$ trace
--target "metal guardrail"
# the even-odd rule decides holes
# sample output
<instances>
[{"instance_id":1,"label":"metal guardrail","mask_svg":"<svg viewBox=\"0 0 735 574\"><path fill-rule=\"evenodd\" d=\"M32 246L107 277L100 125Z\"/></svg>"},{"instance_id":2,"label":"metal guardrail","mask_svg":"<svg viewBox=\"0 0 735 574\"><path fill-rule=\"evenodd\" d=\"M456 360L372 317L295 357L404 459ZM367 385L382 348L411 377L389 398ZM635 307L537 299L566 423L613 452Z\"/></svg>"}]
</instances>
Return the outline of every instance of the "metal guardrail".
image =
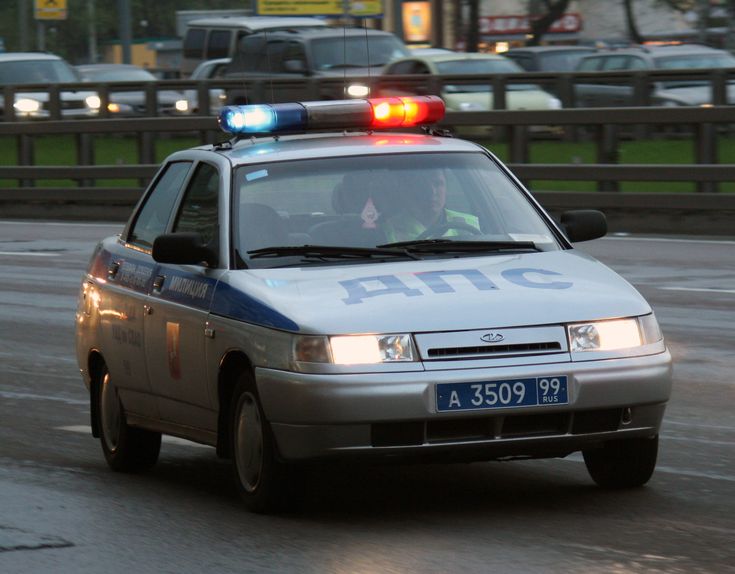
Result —
<instances>
[{"instance_id":1,"label":"metal guardrail","mask_svg":"<svg viewBox=\"0 0 735 574\"><path fill-rule=\"evenodd\" d=\"M603 108L538 111L449 112L440 126L493 126L504 130L509 146L509 162L517 175L523 179L597 181L599 191L615 190L619 181L688 181L696 183L699 192L714 192L718 182L733 181L734 165L718 165L718 131L732 129L735 124L735 106L718 106L707 108ZM16 180L30 193L46 193L32 182L51 179L70 179L77 181L77 187L96 187L95 180L149 179L156 170L155 139L162 134L193 134L203 143L226 140L227 136L218 130L216 120L211 117L167 117L157 118L70 120L0 123L0 136L11 136L17 139L18 166L0 166L0 180ZM626 126L680 126L690 125L695 151L696 163L689 165L618 165L617 160L622 128ZM528 161L534 126L559 126L569 130L584 127L596 147L596 164L572 164L532 165ZM136 137L138 165L95 166L94 137L105 134L127 134ZM74 135L75 140L76 166L41 166L35 164L35 138L50 134ZM0 199L7 194L9 186L0 192Z\"/></svg>"}]
</instances>

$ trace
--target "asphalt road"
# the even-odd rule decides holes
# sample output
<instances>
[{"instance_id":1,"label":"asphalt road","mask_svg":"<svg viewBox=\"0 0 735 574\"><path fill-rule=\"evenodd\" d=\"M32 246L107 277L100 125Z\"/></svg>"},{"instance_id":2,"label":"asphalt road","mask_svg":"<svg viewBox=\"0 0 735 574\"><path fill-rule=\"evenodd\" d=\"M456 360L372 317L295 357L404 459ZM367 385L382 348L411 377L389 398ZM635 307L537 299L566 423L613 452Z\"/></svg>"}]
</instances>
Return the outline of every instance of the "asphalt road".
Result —
<instances>
[{"instance_id":1,"label":"asphalt road","mask_svg":"<svg viewBox=\"0 0 735 574\"><path fill-rule=\"evenodd\" d=\"M87 398L74 360L73 321L78 284L95 241L120 229L119 225L0 222L0 573L199 572L389 573L522 572L606 573L610 572L735 573L735 379L735 240L611 237L579 246L610 265L638 287L653 305L675 358L675 390L663 425L659 467L647 487L625 492L607 492L594 486L578 455L562 460L467 464L365 467L329 466L311 470L306 477L306 494L299 509L283 516L256 516L243 511L231 486L228 464L215 458L213 449L166 439L159 464L149 474L132 476L109 472L97 441L89 435Z\"/></svg>"}]
</instances>

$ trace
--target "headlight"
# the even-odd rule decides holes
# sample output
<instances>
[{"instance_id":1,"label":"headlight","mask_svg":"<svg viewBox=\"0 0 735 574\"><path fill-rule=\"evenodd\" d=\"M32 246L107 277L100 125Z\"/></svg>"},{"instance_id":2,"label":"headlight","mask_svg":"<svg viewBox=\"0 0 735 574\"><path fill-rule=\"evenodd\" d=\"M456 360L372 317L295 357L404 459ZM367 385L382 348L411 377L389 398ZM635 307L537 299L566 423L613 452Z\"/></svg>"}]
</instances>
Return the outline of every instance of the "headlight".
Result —
<instances>
[{"instance_id":1,"label":"headlight","mask_svg":"<svg viewBox=\"0 0 735 574\"><path fill-rule=\"evenodd\" d=\"M14 102L14 106L15 110L21 113L33 113L39 111L42 107L41 103L37 100L30 98L20 98Z\"/></svg>"},{"instance_id":2,"label":"headlight","mask_svg":"<svg viewBox=\"0 0 735 574\"><path fill-rule=\"evenodd\" d=\"M95 110L98 110L101 106L101 102L100 98L96 95L92 95L85 98L85 102L88 108Z\"/></svg>"},{"instance_id":3,"label":"headlight","mask_svg":"<svg viewBox=\"0 0 735 574\"><path fill-rule=\"evenodd\" d=\"M347 94L352 97L360 98L368 96L370 91L369 87L361 84L353 84L348 86L347 90Z\"/></svg>"},{"instance_id":4,"label":"headlight","mask_svg":"<svg viewBox=\"0 0 735 574\"><path fill-rule=\"evenodd\" d=\"M551 97L548 101L548 109L553 110L558 110L563 108L561 100L555 97Z\"/></svg>"},{"instance_id":5,"label":"headlight","mask_svg":"<svg viewBox=\"0 0 735 574\"><path fill-rule=\"evenodd\" d=\"M662 339L661 332L653 314L642 316L643 317L592 322L567 325L570 349L572 353L592 351L608 351L628 349L658 342Z\"/></svg>"},{"instance_id":6,"label":"headlight","mask_svg":"<svg viewBox=\"0 0 735 574\"><path fill-rule=\"evenodd\" d=\"M358 335L326 337L317 337L303 336L296 339L294 346L294 360L301 362L332 363L340 365L373 364L395 362L407 362L416 360L416 354L411 336L407 334L393 334L389 335Z\"/></svg>"},{"instance_id":7,"label":"headlight","mask_svg":"<svg viewBox=\"0 0 735 574\"><path fill-rule=\"evenodd\" d=\"M180 99L175 102L175 109L179 112L184 112L188 111L189 107L188 101L184 99Z\"/></svg>"}]
</instances>

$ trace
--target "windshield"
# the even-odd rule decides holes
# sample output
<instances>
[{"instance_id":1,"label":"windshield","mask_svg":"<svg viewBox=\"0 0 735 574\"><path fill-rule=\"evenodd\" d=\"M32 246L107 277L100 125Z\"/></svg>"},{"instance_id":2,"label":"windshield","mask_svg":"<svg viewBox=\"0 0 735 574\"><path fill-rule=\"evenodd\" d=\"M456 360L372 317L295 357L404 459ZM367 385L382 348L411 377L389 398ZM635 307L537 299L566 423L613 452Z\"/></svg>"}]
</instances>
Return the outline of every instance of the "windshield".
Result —
<instances>
[{"instance_id":1,"label":"windshield","mask_svg":"<svg viewBox=\"0 0 735 574\"><path fill-rule=\"evenodd\" d=\"M593 48L588 51L578 50L564 52L564 51L551 52L539 54L539 58L542 62L540 69L548 71L573 71L582 57L596 51Z\"/></svg>"},{"instance_id":2,"label":"windshield","mask_svg":"<svg viewBox=\"0 0 735 574\"><path fill-rule=\"evenodd\" d=\"M315 39L312 44L311 51L315 70L328 70L333 68L356 67L368 67L383 66L391 60L409 55L408 49L396 38L392 36L370 36L366 37L356 36Z\"/></svg>"},{"instance_id":3,"label":"windshield","mask_svg":"<svg viewBox=\"0 0 735 574\"><path fill-rule=\"evenodd\" d=\"M24 61L13 61L0 63L0 84L7 85L15 85L49 83L73 83L81 81L76 72L66 62L59 60L26 60Z\"/></svg>"},{"instance_id":4,"label":"windshield","mask_svg":"<svg viewBox=\"0 0 735 574\"><path fill-rule=\"evenodd\" d=\"M83 75L90 80L99 81L121 82L128 81L144 82L152 81L156 81L156 77L148 71L141 69L133 69L104 70L82 71Z\"/></svg>"},{"instance_id":5,"label":"windshield","mask_svg":"<svg viewBox=\"0 0 735 574\"><path fill-rule=\"evenodd\" d=\"M294 161L242 166L235 171L236 206L234 240L239 258L249 267L262 267L304 264L304 259L294 254L294 250L280 250L273 256L266 257L253 251L271 247L314 245L340 249L321 250L324 258L313 257L312 263L324 263L325 259L333 260L341 249L349 258L343 257L339 263L361 261L353 248L401 248L405 253L413 248L400 245L416 244L421 257L454 257L459 251L482 256L482 242L487 243L489 253L500 246L507 250L507 242L517 242L519 249L555 250L559 247L550 229L524 195L490 158L483 154L463 152L377 155ZM448 241L457 242L454 251L434 246ZM425 240L435 240L431 249L426 249Z\"/></svg>"},{"instance_id":6,"label":"windshield","mask_svg":"<svg viewBox=\"0 0 735 574\"><path fill-rule=\"evenodd\" d=\"M524 70L512 61L497 59L462 59L460 60L440 61L436 62L437 72L441 75L474 74L502 74L523 72Z\"/></svg>"}]
</instances>

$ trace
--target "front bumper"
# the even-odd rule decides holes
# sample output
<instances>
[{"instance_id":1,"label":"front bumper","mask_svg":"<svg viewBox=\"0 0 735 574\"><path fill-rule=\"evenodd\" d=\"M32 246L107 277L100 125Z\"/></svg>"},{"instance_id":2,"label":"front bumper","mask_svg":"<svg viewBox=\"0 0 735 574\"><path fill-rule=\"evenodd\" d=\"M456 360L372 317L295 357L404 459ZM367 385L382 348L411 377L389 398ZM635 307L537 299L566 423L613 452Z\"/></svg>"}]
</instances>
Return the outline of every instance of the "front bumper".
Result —
<instances>
[{"instance_id":1,"label":"front bumper","mask_svg":"<svg viewBox=\"0 0 735 574\"><path fill-rule=\"evenodd\" d=\"M401 457L480 459L559 456L615 438L656 435L671 391L672 371L670 354L666 351L655 355L612 360L470 369L451 369L414 372L354 374L308 374L256 368L258 389L265 414L271 424L281 457L287 460L303 460L355 455ZM447 382L479 382L566 374L568 378L569 404L438 413L436 408L435 385Z\"/></svg>"}]
</instances>

